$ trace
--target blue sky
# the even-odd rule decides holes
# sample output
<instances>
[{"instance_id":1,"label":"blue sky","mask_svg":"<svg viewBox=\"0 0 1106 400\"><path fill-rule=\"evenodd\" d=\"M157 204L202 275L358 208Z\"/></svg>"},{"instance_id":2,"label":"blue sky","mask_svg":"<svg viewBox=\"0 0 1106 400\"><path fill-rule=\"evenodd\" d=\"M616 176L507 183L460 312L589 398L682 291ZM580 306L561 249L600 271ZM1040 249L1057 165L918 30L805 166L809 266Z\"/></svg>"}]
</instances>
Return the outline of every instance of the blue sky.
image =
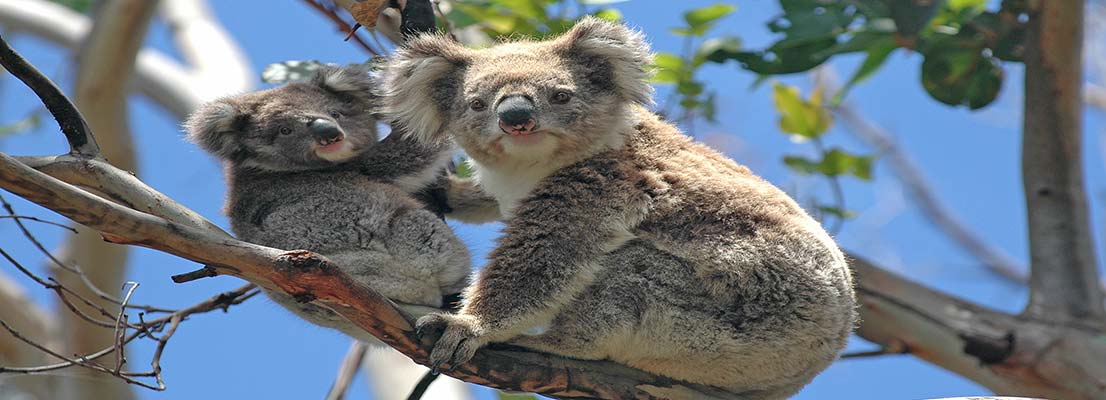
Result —
<instances>
[{"instance_id":1,"label":"blue sky","mask_svg":"<svg viewBox=\"0 0 1106 400\"><path fill-rule=\"evenodd\" d=\"M1004 87L997 102L978 112L947 107L927 97L918 80L920 57L897 51L882 70L850 93L849 100L869 118L889 129L916 160L943 201L967 224L1023 264L1027 260L1026 233L1019 161L1022 68L1007 64ZM205 314L185 323L170 344L162 361L169 390L162 393L139 390L141 399L244 398L316 398L324 395L350 342L337 333L302 322L266 299L255 299L224 314ZM872 182L843 178L849 208L859 214L836 236L841 245L899 273L956 295L1002 310L1017 311L1024 305L1027 291L997 279L931 227L918 212L884 164L879 163ZM810 146L794 143L778 132L768 85L750 89L756 77L731 64L706 66L700 76L719 93L719 124L696 123L696 137L718 144L720 150L802 199L814 196L828 201L829 192L822 181L791 174L779 159L785 154L810 154ZM364 53L341 39L330 23L298 2L240 1L212 1L213 10L245 51L258 74L266 64L292 59L312 59L340 63L363 61ZM139 153L141 179L226 228L220 209L225 188L217 163L184 140L177 121L149 101L136 95L132 100L132 124ZM837 362L795 398L802 399L848 398L856 399L919 398L985 394L984 388L906 355ZM141 283L133 301L180 307L242 284L234 278L223 277L176 285L167 277L197 268L197 264L150 250L134 248L128 278ZM619 4L627 22L645 31L657 51L679 52L681 41L666 30L681 23L680 13L647 0L635 0ZM767 44L773 39L763 24L778 11L775 1L734 2L740 8L711 32L737 35L751 48ZM1101 227L1106 183L1101 152L1104 123L1101 113L1087 113L1085 162L1094 226ZM64 87L72 86L72 58L52 46L31 37L18 36L13 45ZM20 155L61 154L67 147L49 120L35 131L0 139L0 151ZM0 80L0 122L15 121L37 106L37 99L7 75ZM11 223L0 223L0 245L30 266L40 265L42 259ZM480 261L498 234L498 226L454 226ZM837 126L827 136L828 143L858 152L871 152ZM175 54L165 26L154 24L147 45ZM36 234L50 247L59 243L62 231L35 225ZM21 213L61 218L6 194ZM851 72L861 60L847 57L833 63L843 75ZM358 379L349 398L368 398L369 392L363 379ZM801 75L781 79L809 91L809 78ZM152 347L133 348L131 362L148 359ZM53 304L49 293L32 287L31 294L45 305ZM708 5L716 1L682 1L678 10ZM856 338L848 350L867 350L875 347ZM15 277L13 269L0 265L0 273ZM1101 231L1096 238L1101 259Z\"/></svg>"}]
</instances>

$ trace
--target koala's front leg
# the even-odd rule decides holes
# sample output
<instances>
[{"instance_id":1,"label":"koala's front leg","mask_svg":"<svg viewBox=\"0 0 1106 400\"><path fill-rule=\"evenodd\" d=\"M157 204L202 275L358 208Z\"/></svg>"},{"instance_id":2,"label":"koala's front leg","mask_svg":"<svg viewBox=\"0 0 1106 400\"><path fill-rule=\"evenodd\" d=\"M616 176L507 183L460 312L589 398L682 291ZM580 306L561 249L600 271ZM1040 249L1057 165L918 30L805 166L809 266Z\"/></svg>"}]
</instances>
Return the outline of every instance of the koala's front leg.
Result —
<instances>
[{"instance_id":1,"label":"koala's front leg","mask_svg":"<svg viewBox=\"0 0 1106 400\"><path fill-rule=\"evenodd\" d=\"M449 174L445 182L445 199L449 209L444 214L449 218L468 223L486 223L502 219L498 203L496 199L482 190L472 178L464 178Z\"/></svg>"},{"instance_id":2,"label":"koala's front leg","mask_svg":"<svg viewBox=\"0 0 1106 400\"><path fill-rule=\"evenodd\" d=\"M496 249L490 255L491 261L479 274L475 283L466 291L464 307L456 314L432 314L419 319L418 328L422 334L444 330L430 356L434 369L449 364L452 368L470 359L478 349L488 343L508 340L549 321L594 279L598 268L597 259L632 238L631 231L644 217L652 200L652 192L641 174L616 160L595 160L564 169L549 177L519 205Z\"/></svg>"}]
</instances>

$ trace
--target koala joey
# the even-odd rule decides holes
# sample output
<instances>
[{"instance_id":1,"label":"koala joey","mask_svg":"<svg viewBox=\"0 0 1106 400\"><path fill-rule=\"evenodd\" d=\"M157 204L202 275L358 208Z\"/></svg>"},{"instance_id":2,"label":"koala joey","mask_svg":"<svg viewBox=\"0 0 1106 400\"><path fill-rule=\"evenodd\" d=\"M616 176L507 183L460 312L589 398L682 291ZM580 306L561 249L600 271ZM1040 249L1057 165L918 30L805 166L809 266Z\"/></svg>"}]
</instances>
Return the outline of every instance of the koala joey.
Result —
<instances>
[{"instance_id":1,"label":"koala joey","mask_svg":"<svg viewBox=\"0 0 1106 400\"><path fill-rule=\"evenodd\" d=\"M320 71L312 80L225 98L203 105L185 124L191 140L223 161L228 189L225 209L234 233L243 240L283 249L307 249L327 256L355 279L420 315L443 305L443 296L457 294L467 285L472 263L467 249L442 220L412 196L440 178L452 150L445 144L423 144L396 134L378 142L372 79L366 72L351 68L330 68ZM271 299L313 323L337 329L360 340L373 341L372 337L326 307L300 302L281 293L266 292ZM451 190L474 192L461 185Z\"/></svg>"},{"instance_id":2,"label":"koala joey","mask_svg":"<svg viewBox=\"0 0 1106 400\"><path fill-rule=\"evenodd\" d=\"M517 41L479 50L465 48L443 36L425 35L408 42L387 64L383 85L385 114L429 144L451 138L469 154L479 186L497 199L507 226L488 262L465 293L458 314L433 314L419 319L422 332L441 332L430 357L435 366L453 366L468 361L479 348L491 342L505 342L578 359L608 359L667 377L729 389L742 398L782 399L796 392L836 359L856 321L855 298L851 275L841 251L820 225L782 191L710 148L696 142L644 107L651 102L652 89L646 82L651 53L640 32L597 19L584 19L562 36L547 41Z\"/></svg>"}]
</instances>

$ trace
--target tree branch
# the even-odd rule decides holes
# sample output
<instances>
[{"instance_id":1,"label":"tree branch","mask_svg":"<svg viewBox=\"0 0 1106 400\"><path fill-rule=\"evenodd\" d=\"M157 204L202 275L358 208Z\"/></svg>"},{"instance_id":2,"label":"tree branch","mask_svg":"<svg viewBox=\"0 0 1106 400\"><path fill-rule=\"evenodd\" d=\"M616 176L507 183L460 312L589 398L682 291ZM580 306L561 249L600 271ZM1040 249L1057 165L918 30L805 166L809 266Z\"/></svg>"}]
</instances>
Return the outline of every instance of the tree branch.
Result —
<instances>
[{"instance_id":1,"label":"tree branch","mask_svg":"<svg viewBox=\"0 0 1106 400\"><path fill-rule=\"evenodd\" d=\"M1104 332L1093 327L1068 326L1000 313L932 290L876 267L863 259L851 256L860 301L860 318L863 322L857 332L859 336L887 348L901 348L913 355L972 380L1000 394L1061 399L1097 399L1106 397L1106 375L1100 374L1106 367L1106 343L1098 339Z\"/></svg>"},{"instance_id":2,"label":"tree branch","mask_svg":"<svg viewBox=\"0 0 1106 400\"><path fill-rule=\"evenodd\" d=\"M93 157L100 156L100 149L91 133L91 130L77 108L56 85L18 54L0 36L0 59L6 70L33 90L54 117L69 144L71 153Z\"/></svg>"},{"instance_id":3,"label":"tree branch","mask_svg":"<svg viewBox=\"0 0 1106 400\"><path fill-rule=\"evenodd\" d=\"M29 168L6 154L0 153L0 187L103 233L106 240L152 248L211 266L222 274L237 276L272 290L277 290L301 299L318 301L421 364L428 364L429 339L421 343L415 334L412 319L397 308L394 303L368 288L356 283L324 257L305 251L284 251L242 242L196 228L169 221L110 202ZM574 360L496 346L478 353L474 360L448 373L458 379L504 389L534 392L556 397L646 398L659 396L665 390L696 394L704 398L728 398L734 395L714 388L678 382L609 362Z\"/></svg>"},{"instance_id":4,"label":"tree branch","mask_svg":"<svg viewBox=\"0 0 1106 400\"><path fill-rule=\"evenodd\" d=\"M1082 172L1082 51L1085 2L1031 1L1025 49L1025 96L1022 150L1022 173L1028 218L1031 267L1030 284L1030 301L1024 314L1038 319L1057 322L1084 321L1106 326L1106 309L1103 304L1103 294L1098 285L1099 280Z\"/></svg>"},{"instance_id":5,"label":"tree branch","mask_svg":"<svg viewBox=\"0 0 1106 400\"><path fill-rule=\"evenodd\" d=\"M352 340L350 348L341 363L335 381L325 397L328 400L343 400L349 387L361 366L367 351L367 345L357 340Z\"/></svg>"}]
</instances>

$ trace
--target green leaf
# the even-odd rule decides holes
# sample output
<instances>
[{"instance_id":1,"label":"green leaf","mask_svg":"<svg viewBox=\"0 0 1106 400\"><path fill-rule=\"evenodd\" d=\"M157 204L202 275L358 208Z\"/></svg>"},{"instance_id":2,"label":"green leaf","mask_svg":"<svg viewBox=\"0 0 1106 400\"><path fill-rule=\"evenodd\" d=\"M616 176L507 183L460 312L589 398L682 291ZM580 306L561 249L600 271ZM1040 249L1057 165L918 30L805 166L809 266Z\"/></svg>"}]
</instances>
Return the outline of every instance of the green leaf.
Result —
<instances>
[{"instance_id":1,"label":"green leaf","mask_svg":"<svg viewBox=\"0 0 1106 400\"><path fill-rule=\"evenodd\" d=\"M823 206L825 205L816 207L818 211L824 214L830 214L842 219L850 219L855 217L857 215L853 212L848 210L844 210L840 208L831 206Z\"/></svg>"},{"instance_id":2,"label":"green leaf","mask_svg":"<svg viewBox=\"0 0 1106 400\"><path fill-rule=\"evenodd\" d=\"M807 175L819 173L819 163L800 156L785 156L783 159L784 164L794 171L801 174Z\"/></svg>"},{"instance_id":3,"label":"green leaf","mask_svg":"<svg viewBox=\"0 0 1106 400\"><path fill-rule=\"evenodd\" d=\"M706 99L702 103L700 107L702 109L704 118L706 118L709 122L713 123L717 122L716 115L717 112L716 93L712 91L706 96Z\"/></svg>"},{"instance_id":4,"label":"green leaf","mask_svg":"<svg viewBox=\"0 0 1106 400\"><path fill-rule=\"evenodd\" d=\"M897 46L890 37L884 42L872 46L868 51L868 55L862 64L844 86L834 96L830 104L836 105L840 103L851 88L869 77L880 68L889 56L897 47Z\"/></svg>"},{"instance_id":5,"label":"green leaf","mask_svg":"<svg viewBox=\"0 0 1106 400\"><path fill-rule=\"evenodd\" d=\"M928 53L921 67L923 88L935 99L943 103L954 106L965 105L974 110L990 104L997 96L1001 88L1004 72L996 59L984 56L979 49L953 49Z\"/></svg>"},{"instance_id":6,"label":"green leaf","mask_svg":"<svg viewBox=\"0 0 1106 400\"><path fill-rule=\"evenodd\" d=\"M948 0L947 3L948 8L954 11L959 11L963 9L972 9L979 10L983 8L986 4L986 0Z\"/></svg>"},{"instance_id":7,"label":"green leaf","mask_svg":"<svg viewBox=\"0 0 1106 400\"><path fill-rule=\"evenodd\" d=\"M781 131L795 135L802 139L817 138L827 131L832 121L832 117L827 110L821 107L818 95L814 96L815 100L809 101L803 99L800 95L798 88L777 83L773 87L773 102L780 115L779 124Z\"/></svg>"},{"instance_id":8,"label":"green leaf","mask_svg":"<svg viewBox=\"0 0 1106 400\"><path fill-rule=\"evenodd\" d=\"M731 36L724 36L705 40L696 50L692 65L697 67L708 61L719 63L723 62L728 59L741 50L741 39Z\"/></svg>"},{"instance_id":9,"label":"green leaf","mask_svg":"<svg viewBox=\"0 0 1106 400\"><path fill-rule=\"evenodd\" d=\"M744 51L731 54L729 58L737 61L743 68L761 75L775 75L795 73L809 70L825 62L830 56L824 52L837 44L835 36L828 36L814 40L789 41L785 40L778 42L768 49L760 51ZM718 62L712 58L710 61Z\"/></svg>"},{"instance_id":10,"label":"green leaf","mask_svg":"<svg viewBox=\"0 0 1106 400\"><path fill-rule=\"evenodd\" d=\"M696 36L701 36L709 30L717 20L730 14L736 10L736 6L728 4L719 3L709 6L688 11L683 14L688 27L686 33Z\"/></svg>"},{"instance_id":11,"label":"green leaf","mask_svg":"<svg viewBox=\"0 0 1106 400\"><path fill-rule=\"evenodd\" d=\"M611 8L599 10L591 15L601 19L614 22L618 22L623 19L623 15L618 9Z\"/></svg>"},{"instance_id":12,"label":"green leaf","mask_svg":"<svg viewBox=\"0 0 1106 400\"><path fill-rule=\"evenodd\" d=\"M261 74L261 78L263 82L271 84L285 83L299 81L309 78L312 75L320 68L327 65L315 60L301 61L291 60L272 64L265 67Z\"/></svg>"},{"instance_id":13,"label":"green leaf","mask_svg":"<svg viewBox=\"0 0 1106 400\"><path fill-rule=\"evenodd\" d=\"M81 13L86 13L90 11L92 4L92 0L50 0L53 2L64 6Z\"/></svg>"},{"instance_id":14,"label":"green leaf","mask_svg":"<svg viewBox=\"0 0 1106 400\"><path fill-rule=\"evenodd\" d=\"M823 159L819 164L819 171L823 174L829 176L836 176L846 174L852 175L863 180L871 180L872 177L871 172L874 158L869 156L858 156L850 154L839 149L832 149L824 155Z\"/></svg>"},{"instance_id":15,"label":"green leaf","mask_svg":"<svg viewBox=\"0 0 1106 400\"><path fill-rule=\"evenodd\" d=\"M678 83L677 86L677 92L686 96L696 96L702 93L704 88L702 83L694 81L686 80Z\"/></svg>"},{"instance_id":16,"label":"green leaf","mask_svg":"<svg viewBox=\"0 0 1106 400\"><path fill-rule=\"evenodd\" d=\"M543 3L537 0L493 0L493 2L503 7L511 13L528 18L541 19L547 18Z\"/></svg>"},{"instance_id":17,"label":"green leaf","mask_svg":"<svg viewBox=\"0 0 1106 400\"><path fill-rule=\"evenodd\" d=\"M655 72L651 82L666 84L673 84L683 80L684 72L684 60L680 57L671 53L658 53L654 56L653 65Z\"/></svg>"},{"instance_id":18,"label":"green leaf","mask_svg":"<svg viewBox=\"0 0 1106 400\"><path fill-rule=\"evenodd\" d=\"M895 22L899 35L906 37L911 37L915 36L925 28L940 9L945 1L941 0L918 1L916 0L887 0L888 5L891 17Z\"/></svg>"}]
</instances>

